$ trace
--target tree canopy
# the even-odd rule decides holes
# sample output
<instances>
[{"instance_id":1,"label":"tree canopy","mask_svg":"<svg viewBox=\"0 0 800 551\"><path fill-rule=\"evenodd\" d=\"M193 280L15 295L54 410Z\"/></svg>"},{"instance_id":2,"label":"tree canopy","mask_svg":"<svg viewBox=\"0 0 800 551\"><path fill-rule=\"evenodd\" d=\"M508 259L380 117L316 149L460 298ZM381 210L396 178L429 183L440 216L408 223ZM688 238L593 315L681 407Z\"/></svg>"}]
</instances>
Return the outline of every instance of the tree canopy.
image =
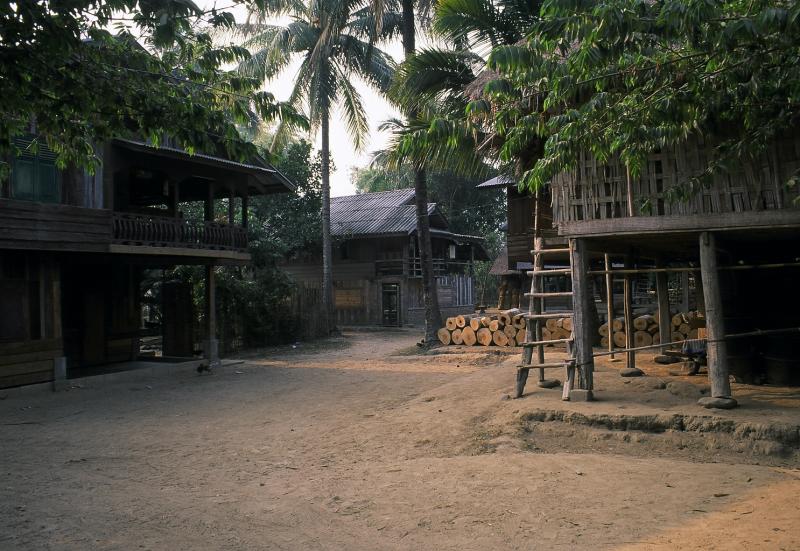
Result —
<instances>
[{"instance_id":1,"label":"tree canopy","mask_svg":"<svg viewBox=\"0 0 800 551\"><path fill-rule=\"evenodd\" d=\"M402 102L420 102L420 120L393 124L396 138L390 156L443 164L475 153L531 190L548 183L557 173L573 168L580 152L591 152L601 163L617 155L635 175L649 153L684 140L693 132L713 138L719 155L688 184L702 182L705 177L759 153L769 143L797 125L800 106L800 3L796 0L611 0L600 3L583 0L546 0L515 17L504 16L519 10L514 1L443 0L439 3L433 26L448 37L452 48L423 52L400 66L395 87Z\"/></svg>"},{"instance_id":2,"label":"tree canopy","mask_svg":"<svg viewBox=\"0 0 800 551\"><path fill-rule=\"evenodd\" d=\"M197 149L215 153L220 150L237 159L255 154L255 148L239 136L237 125L249 125L255 118L288 120L302 126L304 121L285 105L276 102L270 93L258 90L260 82L223 70L223 65L244 60L250 55L245 49L234 46L215 47L209 31L234 24L230 11L202 10L190 0L169 0L162 2L127 0L42 0L27 2L0 2L0 96L0 157L14 152L14 137L29 132L44 138L57 154L60 165L72 164L91 167L95 162L93 145L104 139L136 132L157 144L167 134L191 151Z\"/></svg>"}]
</instances>

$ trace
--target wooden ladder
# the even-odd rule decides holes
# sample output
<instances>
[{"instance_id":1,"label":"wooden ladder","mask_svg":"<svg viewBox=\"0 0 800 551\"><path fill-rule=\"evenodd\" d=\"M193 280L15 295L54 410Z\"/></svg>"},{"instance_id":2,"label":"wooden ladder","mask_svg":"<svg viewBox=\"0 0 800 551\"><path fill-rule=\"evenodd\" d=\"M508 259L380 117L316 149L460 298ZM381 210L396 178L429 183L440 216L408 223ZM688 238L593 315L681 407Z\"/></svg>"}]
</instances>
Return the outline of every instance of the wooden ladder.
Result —
<instances>
[{"instance_id":1,"label":"wooden ladder","mask_svg":"<svg viewBox=\"0 0 800 551\"><path fill-rule=\"evenodd\" d=\"M547 319L573 317L573 311L545 312L545 301L549 298L568 297L572 303L573 292L544 292L543 281L545 277L572 277L571 257L571 249L553 240L557 244L547 244L540 234L538 226L538 196L534 225L534 248L531 252L533 259L533 270L526 272L531 278L530 292L524 295L529 298L529 308L526 317L526 338L523 344L522 363L517 366L516 389L516 397L520 398L523 394L530 369L539 369L538 386L545 388L552 388L558 385L558 381L545 379L543 370L551 368L566 368L566 379L563 387L562 400L568 400L574 383L575 368L574 326L569 338L543 340L542 327ZM545 362L545 345L566 343L568 358L560 361ZM567 254L569 268L545 269L543 257ZM533 354L536 348L536 363L533 363Z\"/></svg>"}]
</instances>

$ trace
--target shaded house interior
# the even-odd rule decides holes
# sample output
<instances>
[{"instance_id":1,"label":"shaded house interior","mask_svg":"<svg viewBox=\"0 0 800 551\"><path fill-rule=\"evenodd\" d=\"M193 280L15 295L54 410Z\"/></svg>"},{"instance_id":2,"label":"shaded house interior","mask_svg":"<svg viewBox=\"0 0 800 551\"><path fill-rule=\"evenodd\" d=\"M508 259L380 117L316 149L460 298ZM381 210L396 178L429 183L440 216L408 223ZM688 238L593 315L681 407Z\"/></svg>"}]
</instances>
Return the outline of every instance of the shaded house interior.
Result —
<instances>
[{"instance_id":1,"label":"shaded house interior","mask_svg":"<svg viewBox=\"0 0 800 551\"><path fill-rule=\"evenodd\" d=\"M11 172L0 188L0 387L53 380L55 363L65 363L69 377L90 367L138 359L144 328L142 307L149 293L141 286L155 272L178 265L204 265L206 297L203 316L196 316L189 286L179 282L160 282L160 322L157 331L163 339L163 355L187 358L195 356L199 339L209 361L216 360L214 267L223 264L242 264L250 260L247 251L247 204L251 196L292 191L293 185L275 169L259 159L246 163L234 162L221 155L190 154L168 142L157 149L137 139L116 139L95 148L101 164L93 175L81 170L57 170L54 154L40 141L32 148L33 135L16 140L21 154L11 159Z\"/></svg>"},{"instance_id":2,"label":"shaded house interior","mask_svg":"<svg viewBox=\"0 0 800 551\"><path fill-rule=\"evenodd\" d=\"M420 257L416 229L416 215L413 189L398 190L331 198L331 232L334 240L333 273L337 322L342 325L367 324L392 326L422 323L424 319ZM451 233L446 218L436 204L428 204L434 262L440 305L444 311L464 311L472 308L476 299L471 267L474 261L488 259L481 237ZM305 255L286 260L283 269L297 281L307 285L319 285L321 276L320 257Z\"/></svg>"}]
</instances>

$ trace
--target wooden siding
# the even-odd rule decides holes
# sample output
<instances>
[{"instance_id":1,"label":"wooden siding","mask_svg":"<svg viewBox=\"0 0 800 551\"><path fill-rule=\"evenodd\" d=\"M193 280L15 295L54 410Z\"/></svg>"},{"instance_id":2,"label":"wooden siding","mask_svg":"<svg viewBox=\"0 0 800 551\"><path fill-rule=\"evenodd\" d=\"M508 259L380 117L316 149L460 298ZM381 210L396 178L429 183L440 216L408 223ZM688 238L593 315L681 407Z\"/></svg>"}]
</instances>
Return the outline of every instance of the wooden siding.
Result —
<instances>
[{"instance_id":1,"label":"wooden siding","mask_svg":"<svg viewBox=\"0 0 800 551\"><path fill-rule=\"evenodd\" d=\"M9 343L0 343L0 389L20 385L53 381L54 359L63 355L61 339L40 339Z\"/></svg>"},{"instance_id":2,"label":"wooden siding","mask_svg":"<svg viewBox=\"0 0 800 551\"><path fill-rule=\"evenodd\" d=\"M800 167L800 138L796 137L782 140L773 144L755 160L730 172L715 175L707 185L701 186L686 199L677 199L673 193L697 175L715 158L715 145L695 136L679 146L650 155L641 175L631 180L634 202L634 216L640 218L696 216L700 221L705 215L717 215L797 209L795 201L800 195L800 189L785 187L786 183ZM605 165L598 162L587 151L580 160L576 170L559 174L552 183L552 199L555 223L559 226L561 235L572 235L582 223L608 219L628 218L626 169L617 158ZM570 231L564 232L562 224L569 225ZM637 227L631 227L630 231L638 231ZM745 226L743 218L740 226Z\"/></svg>"},{"instance_id":3,"label":"wooden siding","mask_svg":"<svg viewBox=\"0 0 800 551\"><path fill-rule=\"evenodd\" d=\"M44 249L69 251L106 252L111 241L111 212L105 210L13 200L0 199L0 248L19 249Z\"/></svg>"}]
</instances>

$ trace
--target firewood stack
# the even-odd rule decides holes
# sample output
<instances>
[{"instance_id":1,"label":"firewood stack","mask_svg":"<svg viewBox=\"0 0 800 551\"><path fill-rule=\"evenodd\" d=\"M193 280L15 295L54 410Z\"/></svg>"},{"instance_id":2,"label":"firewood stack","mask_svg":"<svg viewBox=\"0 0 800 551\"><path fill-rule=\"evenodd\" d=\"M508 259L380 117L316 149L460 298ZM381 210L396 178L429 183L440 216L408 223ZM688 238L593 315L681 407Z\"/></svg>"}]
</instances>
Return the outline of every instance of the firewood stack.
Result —
<instances>
[{"instance_id":1,"label":"firewood stack","mask_svg":"<svg viewBox=\"0 0 800 551\"><path fill-rule=\"evenodd\" d=\"M467 315L461 315L447 318L445 326L438 330L437 334L441 343L445 345L463 345L472 346L476 345L489 346L517 346L523 343L525 339L525 320L523 312L517 309L503 311L496 315L481 314Z\"/></svg>"},{"instance_id":2,"label":"firewood stack","mask_svg":"<svg viewBox=\"0 0 800 551\"><path fill-rule=\"evenodd\" d=\"M698 338L698 328L705 325L702 317L695 311L678 313L673 316L671 322L671 342L677 342L685 340ZM648 314L633 318L634 347L648 346L660 343L659 325L657 316ZM608 339L612 337L615 348L626 348L626 330L624 318L615 318L612 322L610 331L607 323L600 326L599 331L601 338L601 347L608 348L609 343Z\"/></svg>"}]
</instances>

